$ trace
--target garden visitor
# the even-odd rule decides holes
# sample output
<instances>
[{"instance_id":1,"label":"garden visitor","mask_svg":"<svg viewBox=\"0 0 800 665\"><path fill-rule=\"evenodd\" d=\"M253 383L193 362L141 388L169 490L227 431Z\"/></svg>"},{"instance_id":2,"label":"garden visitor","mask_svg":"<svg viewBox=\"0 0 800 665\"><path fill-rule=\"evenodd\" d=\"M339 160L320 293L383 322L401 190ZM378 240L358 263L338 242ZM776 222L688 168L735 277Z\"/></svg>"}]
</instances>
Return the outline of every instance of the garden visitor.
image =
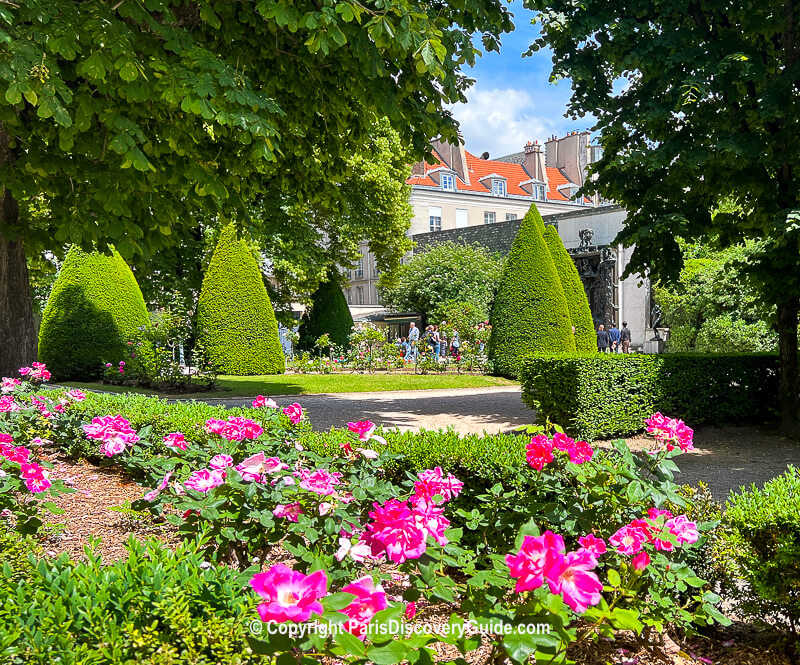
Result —
<instances>
[{"instance_id":1,"label":"garden visitor","mask_svg":"<svg viewBox=\"0 0 800 665\"><path fill-rule=\"evenodd\" d=\"M420 335L419 329L416 326L415 322L411 322L409 325L408 344L408 348L406 353L405 360L408 361L413 358L416 361L418 354L418 349L417 347Z\"/></svg>"},{"instance_id":2,"label":"garden visitor","mask_svg":"<svg viewBox=\"0 0 800 665\"><path fill-rule=\"evenodd\" d=\"M623 326L620 332L620 334L622 353L626 354L630 353L631 333L627 326L627 322L623 321L622 326Z\"/></svg>"},{"instance_id":3,"label":"garden visitor","mask_svg":"<svg viewBox=\"0 0 800 665\"><path fill-rule=\"evenodd\" d=\"M597 340L598 352L603 353L609 353L609 345L610 341L608 332L604 330L604 325L600 324L598 328L597 335Z\"/></svg>"},{"instance_id":4,"label":"garden visitor","mask_svg":"<svg viewBox=\"0 0 800 665\"><path fill-rule=\"evenodd\" d=\"M410 347L405 337L399 337L395 343L398 349L398 354L405 359L408 355Z\"/></svg>"},{"instance_id":5,"label":"garden visitor","mask_svg":"<svg viewBox=\"0 0 800 665\"><path fill-rule=\"evenodd\" d=\"M615 324L609 329L608 333L610 341L610 349L611 353L619 353L621 349L620 340L620 331Z\"/></svg>"},{"instance_id":6,"label":"garden visitor","mask_svg":"<svg viewBox=\"0 0 800 665\"><path fill-rule=\"evenodd\" d=\"M451 352L454 357L459 357L460 341L459 333L456 329L453 333L453 337L451 345Z\"/></svg>"}]
</instances>

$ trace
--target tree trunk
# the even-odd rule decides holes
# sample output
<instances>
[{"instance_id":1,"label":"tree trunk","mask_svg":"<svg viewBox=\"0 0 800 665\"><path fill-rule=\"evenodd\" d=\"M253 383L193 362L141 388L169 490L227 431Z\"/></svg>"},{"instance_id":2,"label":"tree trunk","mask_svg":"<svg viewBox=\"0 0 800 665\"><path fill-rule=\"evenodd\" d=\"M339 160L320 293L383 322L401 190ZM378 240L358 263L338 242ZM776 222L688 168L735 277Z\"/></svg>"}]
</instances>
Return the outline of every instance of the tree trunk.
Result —
<instances>
[{"instance_id":1,"label":"tree trunk","mask_svg":"<svg viewBox=\"0 0 800 665\"><path fill-rule=\"evenodd\" d=\"M799 304L797 300L779 304L777 308L780 358L779 402L781 411L781 430L787 436L795 438L800 437L800 422L797 418L800 414L800 402L798 378L798 337L797 333Z\"/></svg>"},{"instance_id":2,"label":"tree trunk","mask_svg":"<svg viewBox=\"0 0 800 665\"><path fill-rule=\"evenodd\" d=\"M20 367L28 365L37 358L37 342L30 293L27 265L22 240L16 237L6 237L2 234L9 223L16 223L18 218L18 204L9 191L3 188L0 192L0 376L17 376L17 371ZM14 160L9 144L9 135L0 123L0 163L7 163Z\"/></svg>"}]
</instances>

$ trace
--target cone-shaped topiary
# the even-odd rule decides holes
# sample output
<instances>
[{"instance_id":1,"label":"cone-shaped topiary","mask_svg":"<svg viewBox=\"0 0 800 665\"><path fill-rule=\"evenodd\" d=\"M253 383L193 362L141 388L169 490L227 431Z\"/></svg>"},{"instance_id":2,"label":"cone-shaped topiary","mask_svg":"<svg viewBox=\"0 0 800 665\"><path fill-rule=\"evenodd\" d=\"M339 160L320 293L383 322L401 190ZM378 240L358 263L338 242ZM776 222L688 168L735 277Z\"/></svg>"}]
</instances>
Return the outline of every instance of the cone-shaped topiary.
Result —
<instances>
[{"instance_id":1,"label":"cone-shaped topiary","mask_svg":"<svg viewBox=\"0 0 800 665\"><path fill-rule=\"evenodd\" d=\"M328 277L319 286L312 297L312 306L304 313L299 329L299 349L306 351L313 351L315 343L319 337L326 333L330 336L332 343L341 346L346 346L353 326L353 320L339 282Z\"/></svg>"},{"instance_id":2,"label":"cone-shaped topiary","mask_svg":"<svg viewBox=\"0 0 800 665\"><path fill-rule=\"evenodd\" d=\"M279 374L285 370L285 361L273 308L270 301L256 260L245 242L238 240L234 226L230 225L223 229L203 281L197 309L198 340L203 346L207 361L221 373L235 375Z\"/></svg>"},{"instance_id":3,"label":"cone-shaped topiary","mask_svg":"<svg viewBox=\"0 0 800 665\"><path fill-rule=\"evenodd\" d=\"M533 353L552 353L574 351L575 346L567 304L554 262L540 230L543 225L538 209L532 204L521 225L505 263L492 311L492 331L489 348L489 355L496 373L507 376L516 376L520 360Z\"/></svg>"},{"instance_id":4,"label":"cone-shaped topiary","mask_svg":"<svg viewBox=\"0 0 800 665\"><path fill-rule=\"evenodd\" d=\"M550 226L545 229L544 238L553 259L565 296L572 325L575 330L574 334L576 350L582 352L595 352L597 348L597 340L592 316L587 296L576 267L572 259L567 252L555 226Z\"/></svg>"},{"instance_id":5,"label":"cone-shaped topiary","mask_svg":"<svg viewBox=\"0 0 800 665\"><path fill-rule=\"evenodd\" d=\"M96 252L86 253L73 246L68 253L53 287L44 312L39 332L38 356L58 380L82 380L102 377L105 362L116 364L128 356L126 345L137 333L140 327L149 325L148 312L140 289L130 268L115 250L110 257Z\"/></svg>"}]
</instances>

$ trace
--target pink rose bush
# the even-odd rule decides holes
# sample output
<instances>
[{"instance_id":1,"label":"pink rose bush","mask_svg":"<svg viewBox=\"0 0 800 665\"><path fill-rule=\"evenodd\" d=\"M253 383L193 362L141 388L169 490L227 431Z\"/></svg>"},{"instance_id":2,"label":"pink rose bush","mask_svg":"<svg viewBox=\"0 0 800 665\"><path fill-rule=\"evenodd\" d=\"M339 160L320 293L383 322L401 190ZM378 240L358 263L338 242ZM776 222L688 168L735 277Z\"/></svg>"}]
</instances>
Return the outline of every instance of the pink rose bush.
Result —
<instances>
[{"instance_id":1,"label":"pink rose bush","mask_svg":"<svg viewBox=\"0 0 800 665\"><path fill-rule=\"evenodd\" d=\"M688 452L693 450L693 430L686 425L682 420L668 418L657 412L650 417L646 422L647 432L653 436L660 445L659 450L673 451L677 446L681 452Z\"/></svg>"},{"instance_id":2,"label":"pink rose bush","mask_svg":"<svg viewBox=\"0 0 800 665\"><path fill-rule=\"evenodd\" d=\"M94 417L90 423L81 427L88 438L102 442L100 449L101 453L109 457L120 454L139 440L139 436L131 427L130 423L120 415L115 416Z\"/></svg>"},{"instance_id":3,"label":"pink rose bush","mask_svg":"<svg viewBox=\"0 0 800 665\"><path fill-rule=\"evenodd\" d=\"M594 451L586 441L576 441L560 432L556 432L551 439L544 435L534 436L526 447L528 464L537 471L542 471L546 465L550 464L554 459L553 451L559 451L567 454L570 462L577 465L584 464L592 459Z\"/></svg>"}]
</instances>

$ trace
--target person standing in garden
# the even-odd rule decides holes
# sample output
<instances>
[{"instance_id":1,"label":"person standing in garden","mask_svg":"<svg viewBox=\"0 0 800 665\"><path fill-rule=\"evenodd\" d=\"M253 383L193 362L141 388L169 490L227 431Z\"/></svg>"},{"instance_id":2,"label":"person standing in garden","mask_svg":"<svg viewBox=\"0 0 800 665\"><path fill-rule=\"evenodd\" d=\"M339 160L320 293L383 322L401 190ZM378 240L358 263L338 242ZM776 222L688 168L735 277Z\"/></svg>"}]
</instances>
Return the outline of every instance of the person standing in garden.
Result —
<instances>
[{"instance_id":1,"label":"person standing in garden","mask_svg":"<svg viewBox=\"0 0 800 665\"><path fill-rule=\"evenodd\" d=\"M597 340L598 352L603 353L608 353L609 349L610 340L609 335L607 331L605 331L604 325L600 324L598 328L597 335Z\"/></svg>"},{"instance_id":2,"label":"person standing in garden","mask_svg":"<svg viewBox=\"0 0 800 665\"><path fill-rule=\"evenodd\" d=\"M608 332L610 343L610 353L619 353L621 348L620 341L620 331L615 324Z\"/></svg>"},{"instance_id":3,"label":"person standing in garden","mask_svg":"<svg viewBox=\"0 0 800 665\"><path fill-rule=\"evenodd\" d=\"M622 353L626 354L630 353L631 333L627 326L627 322L623 321L621 329L620 334Z\"/></svg>"},{"instance_id":4,"label":"person standing in garden","mask_svg":"<svg viewBox=\"0 0 800 665\"><path fill-rule=\"evenodd\" d=\"M415 360L417 359L418 351L417 346L419 339L419 330L416 326L415 322L412 321L409 325L408 346L406 353L405 360L408 361L413 358Z\"/></svg>"}]
</instances>

